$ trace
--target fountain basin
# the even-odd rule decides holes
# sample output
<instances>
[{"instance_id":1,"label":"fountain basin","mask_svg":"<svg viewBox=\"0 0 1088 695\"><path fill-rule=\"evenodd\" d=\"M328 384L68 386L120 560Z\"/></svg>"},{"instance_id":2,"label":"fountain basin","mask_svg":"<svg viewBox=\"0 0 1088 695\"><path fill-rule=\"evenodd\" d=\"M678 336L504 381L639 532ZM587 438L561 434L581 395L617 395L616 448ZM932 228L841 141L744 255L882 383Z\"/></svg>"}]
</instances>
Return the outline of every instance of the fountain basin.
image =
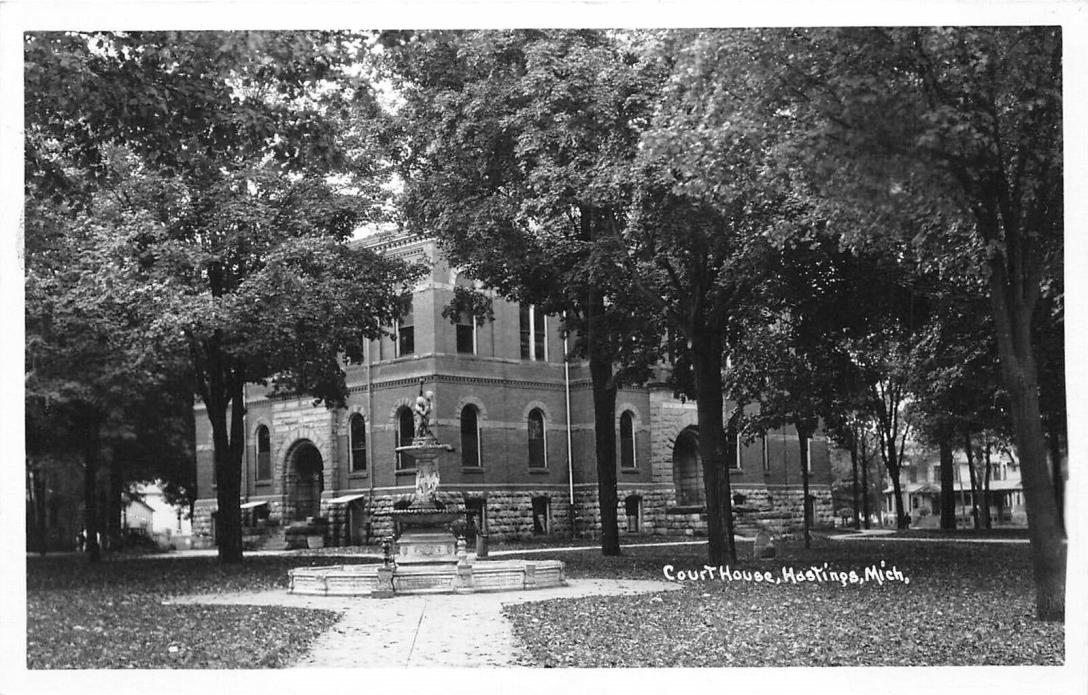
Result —
<instances>
[{"instance_id":1,"label":"fountain basin","mask_svg":"<svg viewBox=\"0 0 1088 695\"><path fill-rule=\"evenodd\" d=\"M453 564L405 565L389 567L379 564L365 565L339 565L323 567L289 569L290 593L309 595L386 597L400 595L439 593L468 593L498 591L528 590L565 585L564 563L556 560L488 560L476 562L463 561Z\"/></svg>"},{"instance_id":2,"label":"fountain basin","mask_svg":"<svg viewBox=\"0 0 1088 695\"><path fill-rule=\"evenodd\" d=\"M415 527L440 526L461 518L464 512L463 508L443 509L419 508L409 508L405 509L394 509L389 515L397 522L405 526Z\"/></svg>"}]
</instances>

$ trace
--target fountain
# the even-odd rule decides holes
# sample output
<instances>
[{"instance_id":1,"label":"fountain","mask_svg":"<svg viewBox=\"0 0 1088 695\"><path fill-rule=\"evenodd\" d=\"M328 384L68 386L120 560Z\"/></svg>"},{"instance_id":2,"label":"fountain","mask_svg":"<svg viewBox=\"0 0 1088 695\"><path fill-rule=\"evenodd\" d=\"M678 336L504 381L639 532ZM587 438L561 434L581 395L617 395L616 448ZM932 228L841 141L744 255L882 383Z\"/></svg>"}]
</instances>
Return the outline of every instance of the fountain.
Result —
<instances>
[{"instance_id":1,"label":"fountain","mask_svg":"<svg viewBox=\"0 0 1088 695\"><path fill-rule=\"evenodd\" d=\"M420 391L414 406L414 438L410 444L396 448L397 453L411 456L416 466L415 490L409 505L392 510L391 515L400 532L397 538L383 543L383 563L379 565L342 565L326 567L296 568L289 571L290 593L325 595L368 595L379 599L404 594L429 593L464 593L541 588L565 584L563 563L555 560L532 561L520 560L481 560L466 552L464 539L455 537L449 526L465 513L461 506L444 504L436 497L440 479L437 459L442 452L454 450L451 446L439 443L433 431L434 392L423 393L421 378Z\"/></svg>"}]
</instances>

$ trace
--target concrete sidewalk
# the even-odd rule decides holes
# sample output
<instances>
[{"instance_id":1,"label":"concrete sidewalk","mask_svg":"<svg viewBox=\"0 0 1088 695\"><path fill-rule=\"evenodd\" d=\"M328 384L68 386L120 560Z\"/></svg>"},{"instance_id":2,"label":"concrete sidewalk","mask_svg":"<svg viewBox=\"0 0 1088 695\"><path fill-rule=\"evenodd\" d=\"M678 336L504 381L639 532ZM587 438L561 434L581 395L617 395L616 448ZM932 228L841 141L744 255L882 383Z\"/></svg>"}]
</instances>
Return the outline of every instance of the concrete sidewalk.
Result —
<instances>
[{"instance_id":1,"label":"concrete sidewalk","mask_svg":"<svg viewBox=\"0 0 1088 695\"><path fill-rule=\"evenodd\" d=\"M502 605L525 602L596 595L636 594L679 589L678 584L659 581L634 580L570 579L566 586L529 591L467 594L437 594L402 596L386 599L292 595L283 590L242 593L188 596L175 599L169 603L281 606L341 611L341 619L315 641L307 655L295 667L335 668L426 666L439 667L510 666L516 664L518 649L509 621L502 615Z\"/></svg>"},{"instance_id":2,"label":"concrete sidewalk","mask_svg":"<svg viewBox=\"0 0 1088 695\"><path fill-rule=\"evenodd\" d=\"M287 556L308 557L328 557L332 558L346 556L379 559L383 558L381 552L373 547L357 546L331 547L320 550L253 550L244 552L245 557ZM494 549L489 552L488 557L496 557L520 555L542 555L586 551L600 551L600 544L579 546L560 546L537 548L513 549ZM169 558L216 557L218 552L214 547L209 549L187 549L136 556L156 559ZM706 539L691 541L668 541L645 543L636 543L621 545L622 550L646 547L697 546L706 544ZM737 542L752 542L754 537L738 536L734 537Z\"/></svg>"},{"instance_id":3,"label":"concrete sidewalk","mask_svg":"<svg viewBox=\"0 0 1088 695\"><path fill-rule=\"evenodd\" d=\"M888 530L875 530L856 534L849 534L828 536L829 539L839 541L919 542L956 543L1022 544L1027 544L1031 541L1026 538L974 538L952 537L902 537L891 535L895 532Z\"/></svg>"}]
</instances>

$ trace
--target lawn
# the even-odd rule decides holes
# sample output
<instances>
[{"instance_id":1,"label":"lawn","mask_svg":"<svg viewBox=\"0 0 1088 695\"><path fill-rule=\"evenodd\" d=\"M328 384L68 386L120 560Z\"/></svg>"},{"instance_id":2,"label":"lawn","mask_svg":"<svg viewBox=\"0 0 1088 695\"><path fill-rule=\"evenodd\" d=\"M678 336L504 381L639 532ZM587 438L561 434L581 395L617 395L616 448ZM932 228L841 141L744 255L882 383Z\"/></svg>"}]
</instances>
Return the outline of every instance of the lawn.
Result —
<instances>
[{"instance_id":1,"label":"lawn","mask_svg":"<svg viewBox=\"0 0 1088 695\"><path fill-rule=\"evenodd\" d=\"M164 605L172 596L287 587L287 569L309 564L328 564L327 558L298 556L249 557L242 566L220 566L214 558L131 557L117 556L92 566L79 556L28 557L27 598L27 667L33 669L89 668L266 668L288 666L304 654L309 643L338 620L337 612L273 607L186 605Z\"/></svg>"},{"instance_id":2,"label":"lawn","mask_svg":"<svg viewBox=\"0 0 1088 695\"><path fill-rule=\"evenodd\" d=\"M789 545L779 559L768 561L744 559L751 547L742 544L740 568L767 572L781 581L783 566L802 570L827 563L828 581L762 583L713 579L680 582L681 590L649 595L598 597L520 604L504 610L527 649L526 665L594 667L623 666L816 666L1061 665L1064 657L1063 626L1036 622L1027 545L846 542L823 541L811 550ZM605 558L588 552L564 555L570 577L663 578L662 566L674 565L675 569L704 569L705 547L684 546L672 548L626 548L620 558ZM830 579L830 571L855 569L863 578L865 567L882 562L897 567L909 582L844 584Z\"/></svg>"},{"instance_id":3,"label":"lawn","mask_svg":"<svg viewBox=\"0 0 1088 695\"><path fill-rule=\"evenodd\" d=\"M544 601L508 606L505 611L525 648L525 666L694 666L1059 665L1064 658L1062 625L1038 623L1033 617L1033 592L1027 545L819 540L811 551L790 543L776 561L751 561L749 543L740 544L740 569L761 571L781 579L784 566L801 571L827 563L828 580L772 584L714 579L678 582L680 590L655 594ZM213 557L109 559L95 566L76 556L28 558L28 668L270 668L289 666L304 654L308 644L337 620L336 612L272 607L164 604L175 595L286 588L288 568L331 563L331 550L320 554L248 557L242 566L220 566ZM594 551L557 551L571 578L595 577L663 579L663 565L686 571L704 569L705 546L648 547L631 544L620 557L606 558ZM862 575L867 565L895 566L909 581L844 585L830 578L830 571L853 570ZM337 563L374 560L349 555L335 559Z\"/></svg>"}]
</instances>

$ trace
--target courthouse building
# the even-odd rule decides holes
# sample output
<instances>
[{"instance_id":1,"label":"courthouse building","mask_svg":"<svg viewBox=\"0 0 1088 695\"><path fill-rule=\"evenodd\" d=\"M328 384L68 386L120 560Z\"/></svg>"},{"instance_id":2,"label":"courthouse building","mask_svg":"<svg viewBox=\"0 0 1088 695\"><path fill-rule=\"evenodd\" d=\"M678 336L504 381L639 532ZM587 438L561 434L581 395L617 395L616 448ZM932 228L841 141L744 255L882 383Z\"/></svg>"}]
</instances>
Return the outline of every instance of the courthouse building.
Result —
<instances>
[{"instance_id":1,"label":"courthouse building","mask_svg":"<svg viewBox=\"0 0 1088 695\"><path fill-rule=\"evenodd\" d=\"M592 536L599 531L591 381L585 362L565 362L566 346L558 318L494 297L494 321L478 326L470 319L454 324L441 315L458 285L473 287L473 282L447 263L431 241L399 233L383 233L365 241L378 253L429 264L432 270L413 290L411 311L391 328L392 335L371 342L365 363L347 368L349 395L345 409L314 407L312 399L271 397L259 386L247 387L246 446L243 477L243 517L249 524L260 518L283 525L312 516L330 520L327 543L360 544L392 532L389 509L414 491L415 471L411 458L394 450L413 437L412 405L421 388L435 393L435 435L454 450L440 455L440 497L477 514L492 538L564 535ZM706 527L695 403L678 400L664 382L619 390L616 405L618 508L621 532L640 534L702 534ZM739 527L767 524L779 530L799 527L803 514L798 436L790 428L741 445L730 474ZM216 505L211 432L201 405L197 413L198 498L194 508L193 533L211 533ZM811 501L817 524L831 523L830 470L826 440L818 436L810 443Z\"/></svg>"}]
</instances>

